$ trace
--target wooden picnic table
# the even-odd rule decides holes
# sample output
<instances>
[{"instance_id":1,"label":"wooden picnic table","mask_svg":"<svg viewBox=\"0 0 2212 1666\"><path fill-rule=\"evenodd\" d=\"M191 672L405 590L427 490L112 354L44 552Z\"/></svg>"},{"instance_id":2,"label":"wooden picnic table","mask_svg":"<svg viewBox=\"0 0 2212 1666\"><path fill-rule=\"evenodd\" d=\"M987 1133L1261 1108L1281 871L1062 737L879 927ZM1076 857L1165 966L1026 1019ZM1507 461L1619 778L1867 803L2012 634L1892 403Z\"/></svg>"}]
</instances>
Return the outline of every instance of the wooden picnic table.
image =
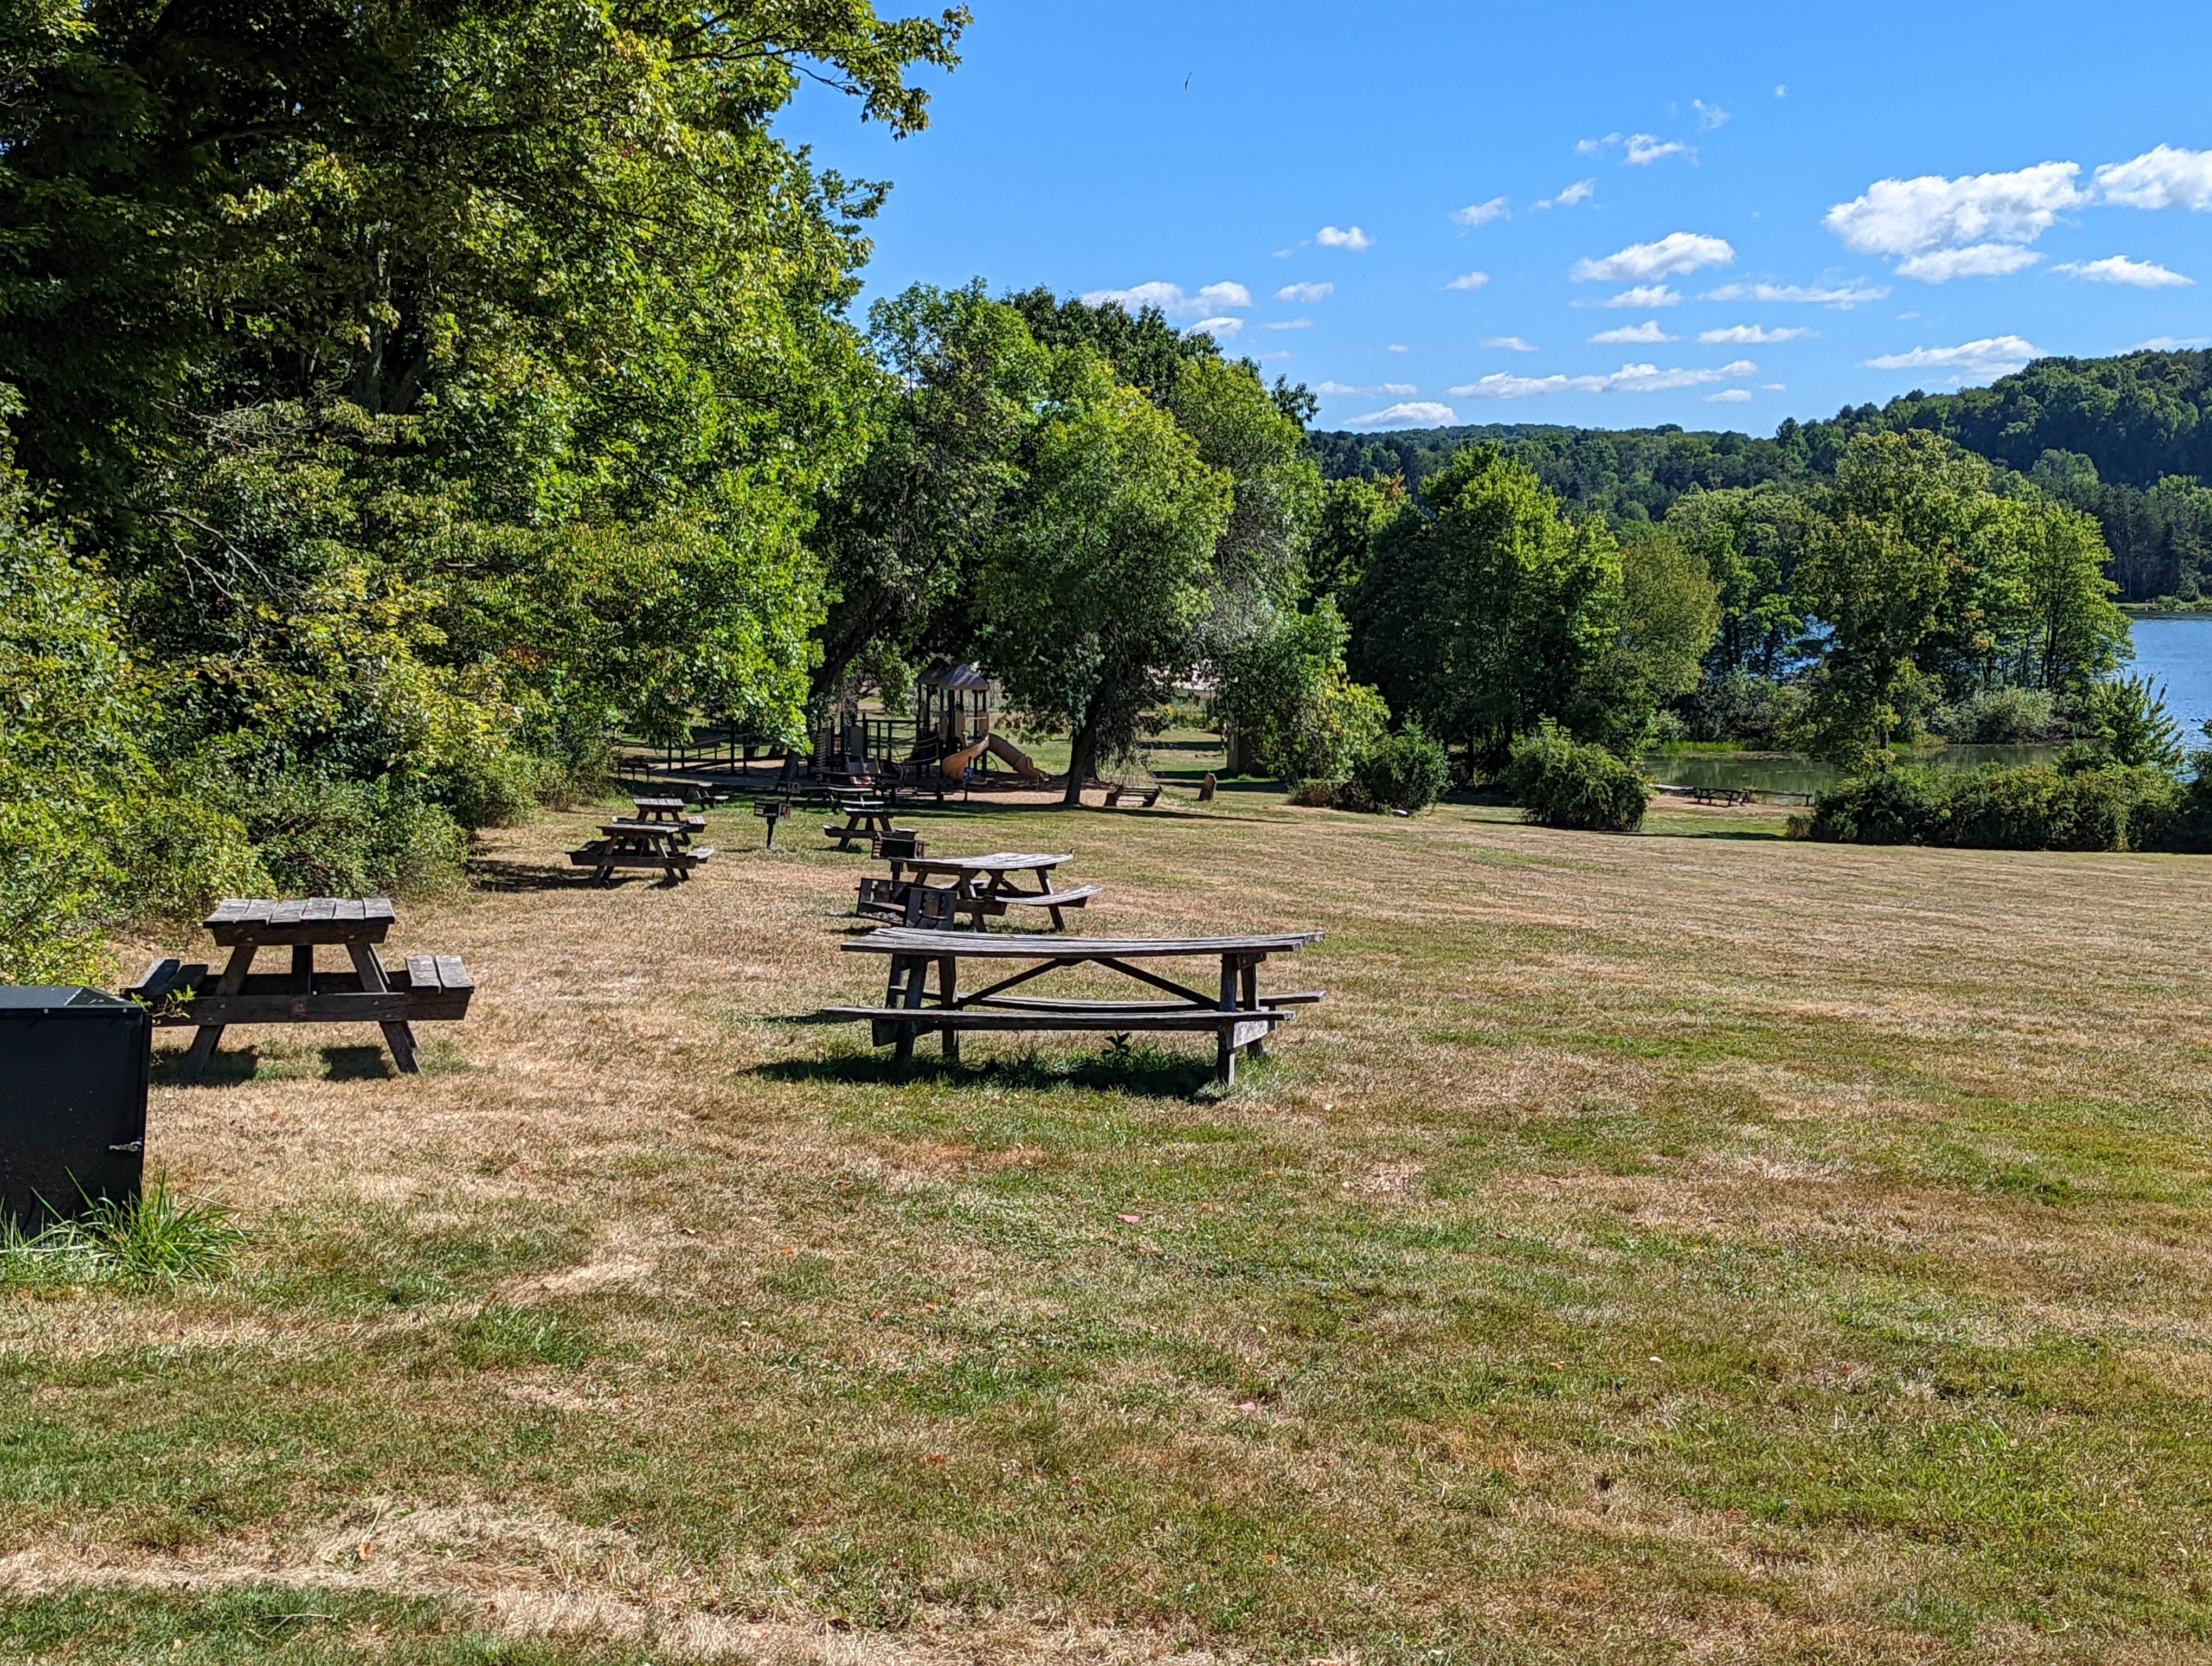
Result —
<instances>
[{"instance_id":1,"label":"wooden picnic table","mask_svg":"<svg viewBox=\"0 0 2212 1666\"><path fill-rule=\"evenodd\" d=\"M1079 939L1009 934L997 935L893 927L877 930L843 944L847 952L882 954L890 958L886 995L881 1007L828 1007L821 1016L835 1022L868 1020L875 1045L891 1045L896 1062L909 1062L920 1032L939 1031L946 1058L958 1059L958 1037L963 1031L1212 1031L1217 1035L1217 1077L1224 1085L1233 1082L1237 1055L1248 1049L1257 1056L1268 1033L1292 1016L1290 1008L1322 1000L1321 992L1261 996L1257 970L1271 955L1291 953L1322 939L1317 932L1191 939ZM1136 1001L1045 1000L1008 993L1048 972L1079 966L1103 967L1157 991L1152 1000ZM1136 960L1207 958L1219 963L1218 987L1210 994L1137 966ZM960 993L958 964L962 959L1034 963L967 994ZM928 988L933 966L936 988Z\"/></svg>"},{"instance_id":2,"label":"wooden picnic table","mask_svg":"<svg viewBox=\"0 0 2212 1666\"><path fill-rule=\"evenodd\" d=\"M198 1031L179 1071L180 1082L197 1083L229 1025L314 1022L376 1022L401 1072L418 1073L411 1021L458 1019L465 1017L475 986L459 956L407 956L404 970L386 971L374 945L384 942L397 918L389 899L374 898L225 899L203 923L217 945L233 952L210 992L202 993L210 967L158 959L131 994L148 1003L156 1026L194 1025ZM289 946L291 964L288 973L252 975L250 969L260 948ZM352 970L325 973L314 970L314 950L322 945L344 947Z\"/></svg>"},{"instance_id":3,"label":"wooden picnic table","mask_svg":"<svg viewBox=\"0 0 2212 1666\"><path fill-rule=\"evenodd\" d=\"M889 800L868 793L849 793L832 789L830 797L833 811L847 817L845 826L824 825L825 836L836 841L840 849L850 849L854 841L864 838L873 843L884 838L912 838L917 836L915 829L900 829L893 825L897 809Z\"/></svg>"},{"instance_id":4,"label":"wooden picnic table","mask_svg":"<svg viewBox=\"0 0 2212 1666\"><path fill-rule=\"evenodd\" d=\"M675 797L636 797L631 800L638 812L634 819L635 823L670 826L677 830L678 846L689 844L691 835L705 830L707 824L704 815L687 814L687 800Z\"/></svg>"},{"instance_id":5,"label":"wooden picnic table","mask_svg":"<svg viewBox=\"0 0 2212 1666\"><path fill-rule=\"evenodd\" d=\"M979 929L988 916L1003 916L1012 907L1042 908L1049 912L1054 930L1066 929L1063 909L1081 908L1103 890L1094 884L1060 891L1054 887L1054 870L1073 859L1067 854L1001 852L971 857L938 857L888 854L892 896L902 898L905 886L944 881L956 896L955 911L972 915ZM1033 875L1036 889L1024 889L1017 876Z\"/></svg>"},{"instance_id":6,"label":"wooden picnic table","mask_svg":"<svg viewBox=\"0 0 2212 1666\"><path fill-rule=\"evenodd\" d=\"M712 847L690 847L685 829L665 822L622 819L601 824L601 838L569 854L572 865L593 868L592 885L610 884L617 867L659 867L672 882L689 879L691 870L716 854Z\"/></svg>"}]
</instances>

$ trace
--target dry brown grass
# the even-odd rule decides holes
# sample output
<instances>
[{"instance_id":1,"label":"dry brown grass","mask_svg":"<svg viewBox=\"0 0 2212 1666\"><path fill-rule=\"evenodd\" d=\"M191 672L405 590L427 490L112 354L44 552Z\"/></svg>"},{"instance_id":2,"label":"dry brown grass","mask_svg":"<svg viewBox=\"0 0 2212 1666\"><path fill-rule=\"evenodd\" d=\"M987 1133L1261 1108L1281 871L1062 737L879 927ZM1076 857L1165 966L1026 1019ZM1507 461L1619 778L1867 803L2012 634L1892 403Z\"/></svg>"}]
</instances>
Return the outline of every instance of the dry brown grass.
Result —
<instances>
[{"instance_id":1,"label":"dry brown grass","mask_svg":"<svg viewBox=\"0 0 2212 1666\"><path fill-rule=\"evenodd\" d=\"M424 1077L369 1074L358 1034L237 1031L218 1086L156 1091L150 1159L252 1225L253 1267L220 1289L170 1298L29 1290L0 1301L0 1353L15 1407L0 1422L1 1566L23 1642L62 1605L118 1660L232 1589L434 1599L273 1633L210 1629L217 1657L452 1659L472 1630L536 1641L546 1658L1028 1658L2185 1659L2209 1630L2207 924L2212 870L2189 860L1840 848L1781 842L1765 816L1670 811L1634 840L1552 833L1458 806L1407 824L1229 796L1206 812L923 812L939 848L1062 848L1108 890L1089 921L1099 932L1319 927L1329 941L1277 976L1331 994L1232 1096L1203 1090L1204 1061L969 1039L968 1067L893 1080L854 1034L785 1021L869 990L874 962L837 952L860 859L757 849L757 823L732 811L709 837L726 852L688 887L579 888L559 858L590 813L489 836L477 890L404 913L394 949L463 953L482 989L469 1022L434 1031Z\"/></svg>"}]
</instances>

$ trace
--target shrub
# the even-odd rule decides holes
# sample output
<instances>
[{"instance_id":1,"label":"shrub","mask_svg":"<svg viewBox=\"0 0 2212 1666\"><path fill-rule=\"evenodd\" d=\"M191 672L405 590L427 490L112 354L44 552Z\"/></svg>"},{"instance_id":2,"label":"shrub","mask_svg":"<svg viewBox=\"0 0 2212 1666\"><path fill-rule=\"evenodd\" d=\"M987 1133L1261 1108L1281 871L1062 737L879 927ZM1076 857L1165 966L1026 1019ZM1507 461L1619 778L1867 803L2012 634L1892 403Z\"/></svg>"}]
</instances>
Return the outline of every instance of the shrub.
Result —
<instances>
[{"instance_id":1,"label":"shrub","mask_svg":"<svg viewBox=\"0 0 2212 1666\"><path fill-rule=\"evenodd\" d=\"M1924 767L1878 768L1847 779L1837 790L1819 794L1811 819L1810 836L1817 841L1875 844L1942 843L1937 834L1956 775Z\"/></svg>"},{"instance_id":2,"label":"shrub","mask_svg":"<svg viewBox=\"0 0 2212 1666\"><path fill-rule=\"evenodd\" d=\"M1811 837L1829 841L1874 844L1911 844L2012 850L2118 851L2159 847L2190 836L2187 813L2172 778L2155 770L2108 768L2070 770L2044 765L2010 767L1991 765L1967 773L1923 768L1885 768L1853 778L1820 799L1811 819Z\"/></svg>"},{"instance_id":3,"label":"shrub","mask_svg":"<svg viewBox=\"0 0 2212 1666\"><path fill-rule=\"evenodd\" d=\"M1286 800L1291 805L1304 807L1330 807L1336 800L1336 785L1326 780L1309 778L1296 782Z\"/></svg>"},{"instance_id":4,"label":"shrub","mask_svg":"<svg viewBox=\"0 0 2212 1666\"><path fill-rule=\"evenodd\" d=\"M1529 823L1580 830L1633 832L1640 827L1648 804L1649 784L1641 773L1602 747L1579 743L1547 720L1537 733L1516 743L1505 775L1508 791Z\"/></svg>"},{"instance_id":5,"label":"shrub","mask_svg":"<svg viewBox=\"0 0 2212 1666\"><path fill-rule=\"evenodd\" d=\"M1710 741L1736 740L1754 747L1774 749L1789 745L1804 717L1805 696L1799 687L1735 671L1721 678L1708 678L1689 699L1686 720L1690 739Z\"/></svg>"},{"instance_id":6,"label":"shrub","mask_svg":"<svg viewBox=\"0 0 2212 1666\"><path fill-rule=\"evenodd\" d=\"M1349 809L1416 812L1433 804L1447 788L1450 778L1449 761L1443 748L1416 723L1409 722L1401 732L1383 738L1360 757L1345 787L1334 796L1338 805Z\"/></svg>"},{"instance_id":7,"label":"shrub","mask_svg":"<svg viewBox=\"0 0 2212 1666\"><path fill-rule=\"evenodd\" d=\"M458 880L465 854L465 836L447 811L380 783L367 783L290 774L264 779L239 795L234 806L278 892L289 895L409 894L437 889Z\"/></svg>"},{"instance_id":8,"label":"shrub","mask_svg":"<svg viewBox=\"0 0 2212 1666\"><path fill-rule=\"evenodd\" d=\"M1954 743L1984 745L2029 744L2052 739L2063 731L2049 690L2001 687L1978 693L1953 706L1942 708L1931 717L1930 727L1943 738Z\"/></svg>"}]
</instances>

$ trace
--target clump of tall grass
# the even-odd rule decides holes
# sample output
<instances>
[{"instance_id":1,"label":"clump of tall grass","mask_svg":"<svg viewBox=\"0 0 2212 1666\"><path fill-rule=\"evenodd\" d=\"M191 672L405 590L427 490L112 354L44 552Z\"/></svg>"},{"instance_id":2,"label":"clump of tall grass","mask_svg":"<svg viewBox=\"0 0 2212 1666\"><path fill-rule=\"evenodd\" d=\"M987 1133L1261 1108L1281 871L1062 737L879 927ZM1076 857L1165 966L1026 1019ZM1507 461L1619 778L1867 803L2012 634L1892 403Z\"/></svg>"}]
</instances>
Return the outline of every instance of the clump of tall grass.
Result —
<instances>
[{"instance_id":1,"label":"clump of tall grass","mask_svg":"<svg viewBox=\"0 0 2212 1666\"><path fill-rule=\"evenodd\" d=\"M0 1285L116 1284L139 1289L217 1279L228 1271L246 1237L227 1208L181 1195L165 1178L155 1177L132 1200L94 1200L82 1218L56 1222L28 1235L12 1219L0 1219Z\"/></svg>"}]
</instances>

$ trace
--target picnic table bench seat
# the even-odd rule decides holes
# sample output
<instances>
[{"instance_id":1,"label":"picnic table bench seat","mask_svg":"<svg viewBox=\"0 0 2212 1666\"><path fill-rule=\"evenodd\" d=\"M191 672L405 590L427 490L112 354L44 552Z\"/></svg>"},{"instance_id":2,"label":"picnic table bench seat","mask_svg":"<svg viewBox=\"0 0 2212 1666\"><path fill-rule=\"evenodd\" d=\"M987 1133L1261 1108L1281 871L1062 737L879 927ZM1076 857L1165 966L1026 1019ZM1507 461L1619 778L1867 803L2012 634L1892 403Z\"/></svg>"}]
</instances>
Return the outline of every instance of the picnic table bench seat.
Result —
<instances>
[{"instance_id":1,"label":"picnic table bench seat","mask_svg":"<svg viewBox=\"0 0 2212 1666\"><path fill-rule=\"evenodd\" d=\"M1104 800L1105 808L1117 808L1125 798L1133 798L1139 801L1141 807L1148 809L1156 806L1163 789L1159 783L1156 782L1142 787L1122 784L1109 784Z\"/></svg>"}]
</instances>

